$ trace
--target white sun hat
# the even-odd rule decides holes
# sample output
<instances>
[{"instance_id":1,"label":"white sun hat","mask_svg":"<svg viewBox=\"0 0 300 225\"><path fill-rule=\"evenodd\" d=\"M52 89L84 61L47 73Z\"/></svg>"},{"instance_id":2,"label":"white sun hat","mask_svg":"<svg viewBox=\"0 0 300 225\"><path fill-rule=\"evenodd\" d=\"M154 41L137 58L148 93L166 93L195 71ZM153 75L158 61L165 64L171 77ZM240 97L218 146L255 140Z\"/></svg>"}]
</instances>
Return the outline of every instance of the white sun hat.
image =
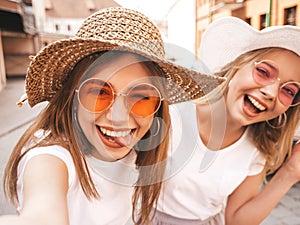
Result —
<instances>
[{"instance_id":1,"label":"white sun hat","mask_svg":"<svg viewBox=\"0 0 300 225\"><path fill-rule=\"evenodd\" d=\"M250 26L247 22L235 17L223 17L211 23L207 28L202 37L200 49L200 58L202 61L209 69L212 73L216 72L228 63L232 61L242 54L252 50L270 47L278 47L290 50L300 56L300 27L288 25L280 26L271 26L259 31Z\"/></svg>"}]
</instances>

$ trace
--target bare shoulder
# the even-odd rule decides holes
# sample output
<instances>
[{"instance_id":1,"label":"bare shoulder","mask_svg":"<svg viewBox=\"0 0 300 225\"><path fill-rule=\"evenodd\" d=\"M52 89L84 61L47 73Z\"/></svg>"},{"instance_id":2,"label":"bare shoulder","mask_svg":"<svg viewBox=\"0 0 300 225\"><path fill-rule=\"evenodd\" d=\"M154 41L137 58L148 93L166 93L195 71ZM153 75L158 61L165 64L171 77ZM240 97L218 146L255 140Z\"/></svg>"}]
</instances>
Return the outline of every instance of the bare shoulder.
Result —
<instances>
[{"instance_id":1,"label":"bare shoulder","mask_svg":"<svg viewBox=\"0 0 300 225\"><path fill-rule=\"evenodd\" d=\"M50 221L57 220L58 224L64 224L68 219L66 196L68 191L68 172L67 167L63 160L53 155L47 154L43 154L32 157L27 163L24 171L23 182L23 203L20 215L32 218L43 223L47 223L46 220Z\"/></svg>"}]
</instances>

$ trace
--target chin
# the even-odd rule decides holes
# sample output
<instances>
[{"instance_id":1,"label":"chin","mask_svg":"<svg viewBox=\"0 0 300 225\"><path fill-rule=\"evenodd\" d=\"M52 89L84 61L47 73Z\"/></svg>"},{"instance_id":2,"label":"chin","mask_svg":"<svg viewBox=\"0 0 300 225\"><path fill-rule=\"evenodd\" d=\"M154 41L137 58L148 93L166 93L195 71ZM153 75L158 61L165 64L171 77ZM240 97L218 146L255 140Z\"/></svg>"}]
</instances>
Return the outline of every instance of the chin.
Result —
<instances>
[{"instance_id":1,"label":"chin","mask_svg":"<svg viewBox=\"0 0 300 225\"><path fill-rule=\"evenodd\" d=\"M109 153L113 159L118 160L119 160L127 156L131 151L132 150L128 150L128 148L126 152L125 151L117 152L119 153L113 152L109 152Z\"/></svg>"}]
</instances>

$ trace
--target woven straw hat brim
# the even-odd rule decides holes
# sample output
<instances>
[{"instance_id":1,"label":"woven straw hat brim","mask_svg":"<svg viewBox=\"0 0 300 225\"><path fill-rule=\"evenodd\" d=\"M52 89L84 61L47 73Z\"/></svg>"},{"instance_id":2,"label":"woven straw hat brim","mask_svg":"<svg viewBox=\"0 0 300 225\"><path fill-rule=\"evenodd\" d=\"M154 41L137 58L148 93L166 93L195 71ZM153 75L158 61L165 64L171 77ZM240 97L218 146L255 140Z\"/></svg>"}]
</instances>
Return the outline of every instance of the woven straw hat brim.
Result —
<instances>
[{"instance_id":1,"label":"woven straw hat brim","mask_svg":"<svg viewBox=\"0 0 300 225\"><path fill-rule=\"evenodd\" d=\"M271 47L278 47L290 50L300 56L300 27L287 25L281 26L272 26L261 30L257 30L241 19L234 17L223 17L211 23L207 28L202 37L200 49L200 58L205 65L209 68L212 73L216 72L224 66L232 61L236 58L244 53L254 50Z\"/></svg>"},{"instance_id":2,"label":"woven straw hat brim","mask_svg":"<svg viewBox=\"0 0 300 225\"><path fill-rule=\"evenodd\" d=\"M169 102L170 104L177 103L188 100L196 99L203 96L211 91L224 81L224 78L217 77L194 71L172 63L163 58L160 58L148 52L141 51L133 46L135 45L131 43L119 41L77 38L72 38L54 42L42 49L32 60L28 69L26 79L26 92L29 104L32 107L38 103L45 101L50 101L56 93L62 86L64 81L70 72L81 59L93 53L109 50L121 50L139 54L157 63L163 70L167 79L171 80L168 90Z\"/></svg>"}]
</instances>

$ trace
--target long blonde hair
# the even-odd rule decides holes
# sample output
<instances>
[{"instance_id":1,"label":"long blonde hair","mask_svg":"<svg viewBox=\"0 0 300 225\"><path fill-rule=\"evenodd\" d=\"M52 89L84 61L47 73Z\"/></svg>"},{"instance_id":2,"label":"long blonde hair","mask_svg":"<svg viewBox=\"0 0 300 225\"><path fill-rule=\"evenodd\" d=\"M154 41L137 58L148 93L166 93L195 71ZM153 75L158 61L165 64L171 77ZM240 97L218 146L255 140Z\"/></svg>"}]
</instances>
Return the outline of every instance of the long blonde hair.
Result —
<instances>
[{"instance_id":1,"label":"long blonde hair","mask_svg":"<svg viewBox=\"0 0 300 225\"><path fill-rule=\"evenodd\" d=\"M73 102L75 91L82 76L86 70L96 59L100 57L103 53L97 53L80 60L63 83L63 87L59 89L53 98L46 107L39 115L35 122L30 126L17 143L7 163L4 173L4 192L6 196L14 205L18 204L17 188L18 172L18 166L21 159L29 150L38 146L48 146L58 144L67 149L71 155L76 169L81 186L85 194L88 199L99 198L101 194L97 190L90 175L84 154L79 147L77 143L72 120L73 106ZM140 170L139 178L133 197L133 219L136 220L136 224L150 224L149 218L151 211L155 206L160 192L165 166L167 156L169 136L170 120L168 108L168 103L163 100L161 106L155 116L161 118L165 125L160 128L158 133L154 136L148 132L142 139L147 140L143 142L144 147L148 147L152 142L159 143L148 151L137 151L136 165L138 169L146 166L153 165L151 170ZM153 76L163 76L163 71L153 61L142 60ZM37 141L34 136L35 132L41 130L50 131L48 136L41 141ZM149 185L142 185L144 177L154 177L156 182L149 183ZM123 53L120 51L110 51L112 52L104 56L112 59ZM162 93L163 96L168 96L164 92L165 88L163 83L154 83ZM29 143L36 143L24 151L24 147ZM140 208L137 220L135 217L134 212L138 211L137 208ZM137 206L140 199L141 205ZM157 164L161 166L154 166Z\"/></svg>"},{"instance_id":2,"label":"long blonde hair","mask_svg":"<svg viewBox=\"0 0 300 225\"><path fill-rule=\"evenodd\" d=\"M253 134L253 140L256 146L261 153L265 156L266 160L265 170L265 174L269 174L272 173L281 166L285 159L287 157L291 154L293 139L297 128L300 124L300 105L293 107L289 107L286 112L287 118L286 124L281 128L274 129L267 124L266 121L261 122L250 125L250 128ZM227 94L230 80L234 77L237 71L246 64L256 59L260 59L266 55L272 52L280 51L285 50L280 48L265 48L248 52L241 55L233 61L226 65L219 71L214 75L225 77L228 79L220 85L220 89L206 96L209 101L213 102L221 98ZM271 121L277 121L277 117Z\"/></svg>"}]
</instances>

